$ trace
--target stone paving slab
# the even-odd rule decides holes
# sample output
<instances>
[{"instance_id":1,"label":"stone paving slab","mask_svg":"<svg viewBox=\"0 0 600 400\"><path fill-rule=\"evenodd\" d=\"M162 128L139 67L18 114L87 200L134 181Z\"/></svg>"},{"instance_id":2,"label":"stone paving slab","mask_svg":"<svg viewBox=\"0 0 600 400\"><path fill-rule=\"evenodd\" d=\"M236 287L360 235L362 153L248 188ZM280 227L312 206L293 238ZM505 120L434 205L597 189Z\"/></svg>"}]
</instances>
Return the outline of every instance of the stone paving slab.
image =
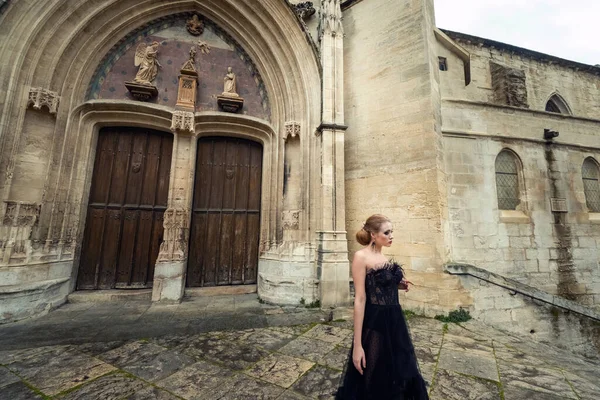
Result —
<instances>
[{"instance_id":1,"label":"stone paving slab","mask_svg":"<svg viewBox=\"0 0 600 400\"><path fill-rule=\"evenodd\" d=\"M68 305L44 318L0 327L0 400L42 399L91 400L129 400L263 399L286 400L332 399L348 359L352 338L353 320L326 321L326 315L320 311L260 304L253 294L238 298L221 299L213 303L209 300L157 307L140 304L116 304L116 312L106 302L97 307L79 304ZM431 400L542 400L565 399L600 400L600 359L587 359L561 348L504 333L472 320L461 325L447 324L428 318L412 317L408 320L422 374L428 383ZM208 310L211 305L223 304L238 310L238 314L225 315ZM88 312L103 326L95 328Z\"/></svg>"}]
</instances>

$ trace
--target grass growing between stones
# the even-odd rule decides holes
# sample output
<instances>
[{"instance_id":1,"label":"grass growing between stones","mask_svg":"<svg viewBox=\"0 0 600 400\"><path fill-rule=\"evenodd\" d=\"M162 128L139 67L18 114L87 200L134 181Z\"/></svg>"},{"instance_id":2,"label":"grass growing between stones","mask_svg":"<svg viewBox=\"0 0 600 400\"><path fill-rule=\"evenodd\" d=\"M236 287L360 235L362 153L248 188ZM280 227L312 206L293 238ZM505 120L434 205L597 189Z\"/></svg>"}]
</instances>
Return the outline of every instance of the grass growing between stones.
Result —
<instances>
[{"instance_id":1,"label":"grass growing between stones","mask_svg":"<svg viewBox=\"0 0 600 400\"><path fill-rule=\"evenodd\" d=\"M435 364L433 370L431 381L429 389L429 395L433 391L435 383L435 379L438 369L439 362L443 345L444 345L445 336L448 331L448 327L445 323L442 329L442 337L436 358Z\"/></svg>"},{"instance_id":2,"label":"grass growing between stones","mask_svg":"<svg viewBox=\"0 0 600 400\"><path fill-rule=\"evenodd\" d=\"M448 316L442 315L436 315L434 318L439 321L447 323L457 323L466 322L472 319L468 310L460 308L459 310L451 311Z\"/></svg>"},{"instance_id":3,"label":"grass growing between stones","mask_svg":"<svg viewBox=\"0 0 600 400\"><path fill-rule=\"evenodd\" d=\"M497 386L498 384L499 395L501 400L506 400L505 397L504 390L501 378L500 370L499 369L498 360L496 354L496 345L494 340L492 340L492 349L495 361L496 361L496 366L498 375L498 379Z\"/></svg>"}]
</instances>

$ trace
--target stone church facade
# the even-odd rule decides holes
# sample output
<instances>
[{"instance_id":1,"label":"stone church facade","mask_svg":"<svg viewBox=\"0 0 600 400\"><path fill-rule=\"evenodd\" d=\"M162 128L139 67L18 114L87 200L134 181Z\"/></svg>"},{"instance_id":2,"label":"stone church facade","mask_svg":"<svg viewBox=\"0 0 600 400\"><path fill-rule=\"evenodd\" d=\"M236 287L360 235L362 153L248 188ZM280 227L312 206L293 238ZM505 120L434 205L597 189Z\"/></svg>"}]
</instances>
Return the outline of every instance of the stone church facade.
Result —
<instances>
[{"instance_id":1,"label":"stone church facade","mask_svg":"<svg viewBox=\"0 0 600 400\"><path fill-rule=\"evenodd\" d=\"M319 301L323 307L350 305L349 260L358 246L352 237L371 213L386 213L395 223L395 242L388 254L403 264L415 288L402 298L405 306L431 315L464 307L491 321L516 321L521 304L511 303L510 295L482 289L477 280L453 273L452 265L467 264L590 309L600 307L600 67L582 64L435 27L433 1L325 0L312 2L217 0L31 1L0 2L0 193L3 197L0 233L0 320L6 322L42 313L63 303L70 293L88 290L151 290L153 301L180 301L187 291L210 287L255 289L264 301L282 304Z\"/></svg>"}]
</instances>

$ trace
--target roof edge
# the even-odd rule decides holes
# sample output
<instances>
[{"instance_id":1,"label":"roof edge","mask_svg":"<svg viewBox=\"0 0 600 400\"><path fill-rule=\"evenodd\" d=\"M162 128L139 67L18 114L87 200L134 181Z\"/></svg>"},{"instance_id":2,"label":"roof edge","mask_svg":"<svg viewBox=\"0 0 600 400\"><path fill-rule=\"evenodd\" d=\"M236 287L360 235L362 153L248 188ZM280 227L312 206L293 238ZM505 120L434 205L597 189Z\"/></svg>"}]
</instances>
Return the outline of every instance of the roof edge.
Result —
<instances>
[{"instance_id":1,"label":"roof edge","mask_svg":"<svg viewBox=\"0 0 600 400\"><path fill-rule=\"evenodd\" d=\"M486 47L492 47L521 55L544 63L555 64L581 71L589 72L596 75L600 75L600 66L591 65L569 60L539 52L508 44L463 33L448 30L439 28L444 33L454 40L461 42L469 42L482 45Z\"/></svg>"}]
</instances>

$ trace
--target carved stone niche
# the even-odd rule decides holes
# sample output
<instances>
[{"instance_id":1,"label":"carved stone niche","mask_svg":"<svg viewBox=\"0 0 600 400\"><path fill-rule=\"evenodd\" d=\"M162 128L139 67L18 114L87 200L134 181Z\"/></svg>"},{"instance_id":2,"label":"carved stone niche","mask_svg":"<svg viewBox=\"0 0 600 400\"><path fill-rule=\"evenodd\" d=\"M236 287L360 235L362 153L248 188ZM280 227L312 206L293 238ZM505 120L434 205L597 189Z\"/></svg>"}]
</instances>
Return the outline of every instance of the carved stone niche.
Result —
<instances>
[{"instance_id":1,"label":"carved stone niche","mask_svg":"<svg viewBox=\"0 0 600 400\"><path fill-rule=\"evenodd\" d=\"M509 67L492 62L490 62L490 68L492 80L492 85L494 92L494 101L499 104L517 107L528 108L527 97L526 76L524 71L519 69Z\"/></svg>"},{"instance_id":2,"label":"carved stone niche","mask_svg":"<svg viewBox=\"0 0 600 400\"><path fill-rule=\"evenodd\" d=\"M294 121L289 121L285 123L285 127L284 140L287 140L290 136L293 138L300 135L300 130L301 128L299 123Z\"/></svg>"},{"instance_id":3,"label":"carved stone niche","mask_svg":"<svg viewBox=\"0 0 600 400\"><path fill-rule=\"evenodd\" d=\"M172 120L171 131L175 132L178 131L188 132L193 134L195 131L195 117L193 112L183 111L174 111L173 113Z\"/></svg>"},{"instance_id":4,"label":"carved stone niche","mask_svg":"<svg viewBox=\"0 0 600 400\"><path fill-rule=\"evenodd\" d=\"M292 5L293 8L297 15L303 20L305 20L314 15L316 10L315 9L313 5L313 2L309 1L305 1L307 2L301 2L297 4Z\"/></svg>"},{"instance_id":5,"label":"carved stone niche","mask_svg":"<svg viewBox=\"0 0 600 400\"><path fill-rule=\"evenodd\" d=\"M181 208L170 208L165 211L163 224L164 228L164 238L160 248L157 262L164 262L183 261L187 259L188 246L187 245L187 239L189 228L190 210Z\"/></svg>"},{"instance_id":6,"label":"carved stone niche","mask_svg":"<svg viewBox=\"0 0 600 400\"><path fill-rule=\"evenodd\" d=\"M27 106L32 108L36 110L41 110L45 105L48 109L49 113L55 115L59 106L60 98L57 93L52 91L41 88L30 88Z\"/></svg>"}]
</instances>

